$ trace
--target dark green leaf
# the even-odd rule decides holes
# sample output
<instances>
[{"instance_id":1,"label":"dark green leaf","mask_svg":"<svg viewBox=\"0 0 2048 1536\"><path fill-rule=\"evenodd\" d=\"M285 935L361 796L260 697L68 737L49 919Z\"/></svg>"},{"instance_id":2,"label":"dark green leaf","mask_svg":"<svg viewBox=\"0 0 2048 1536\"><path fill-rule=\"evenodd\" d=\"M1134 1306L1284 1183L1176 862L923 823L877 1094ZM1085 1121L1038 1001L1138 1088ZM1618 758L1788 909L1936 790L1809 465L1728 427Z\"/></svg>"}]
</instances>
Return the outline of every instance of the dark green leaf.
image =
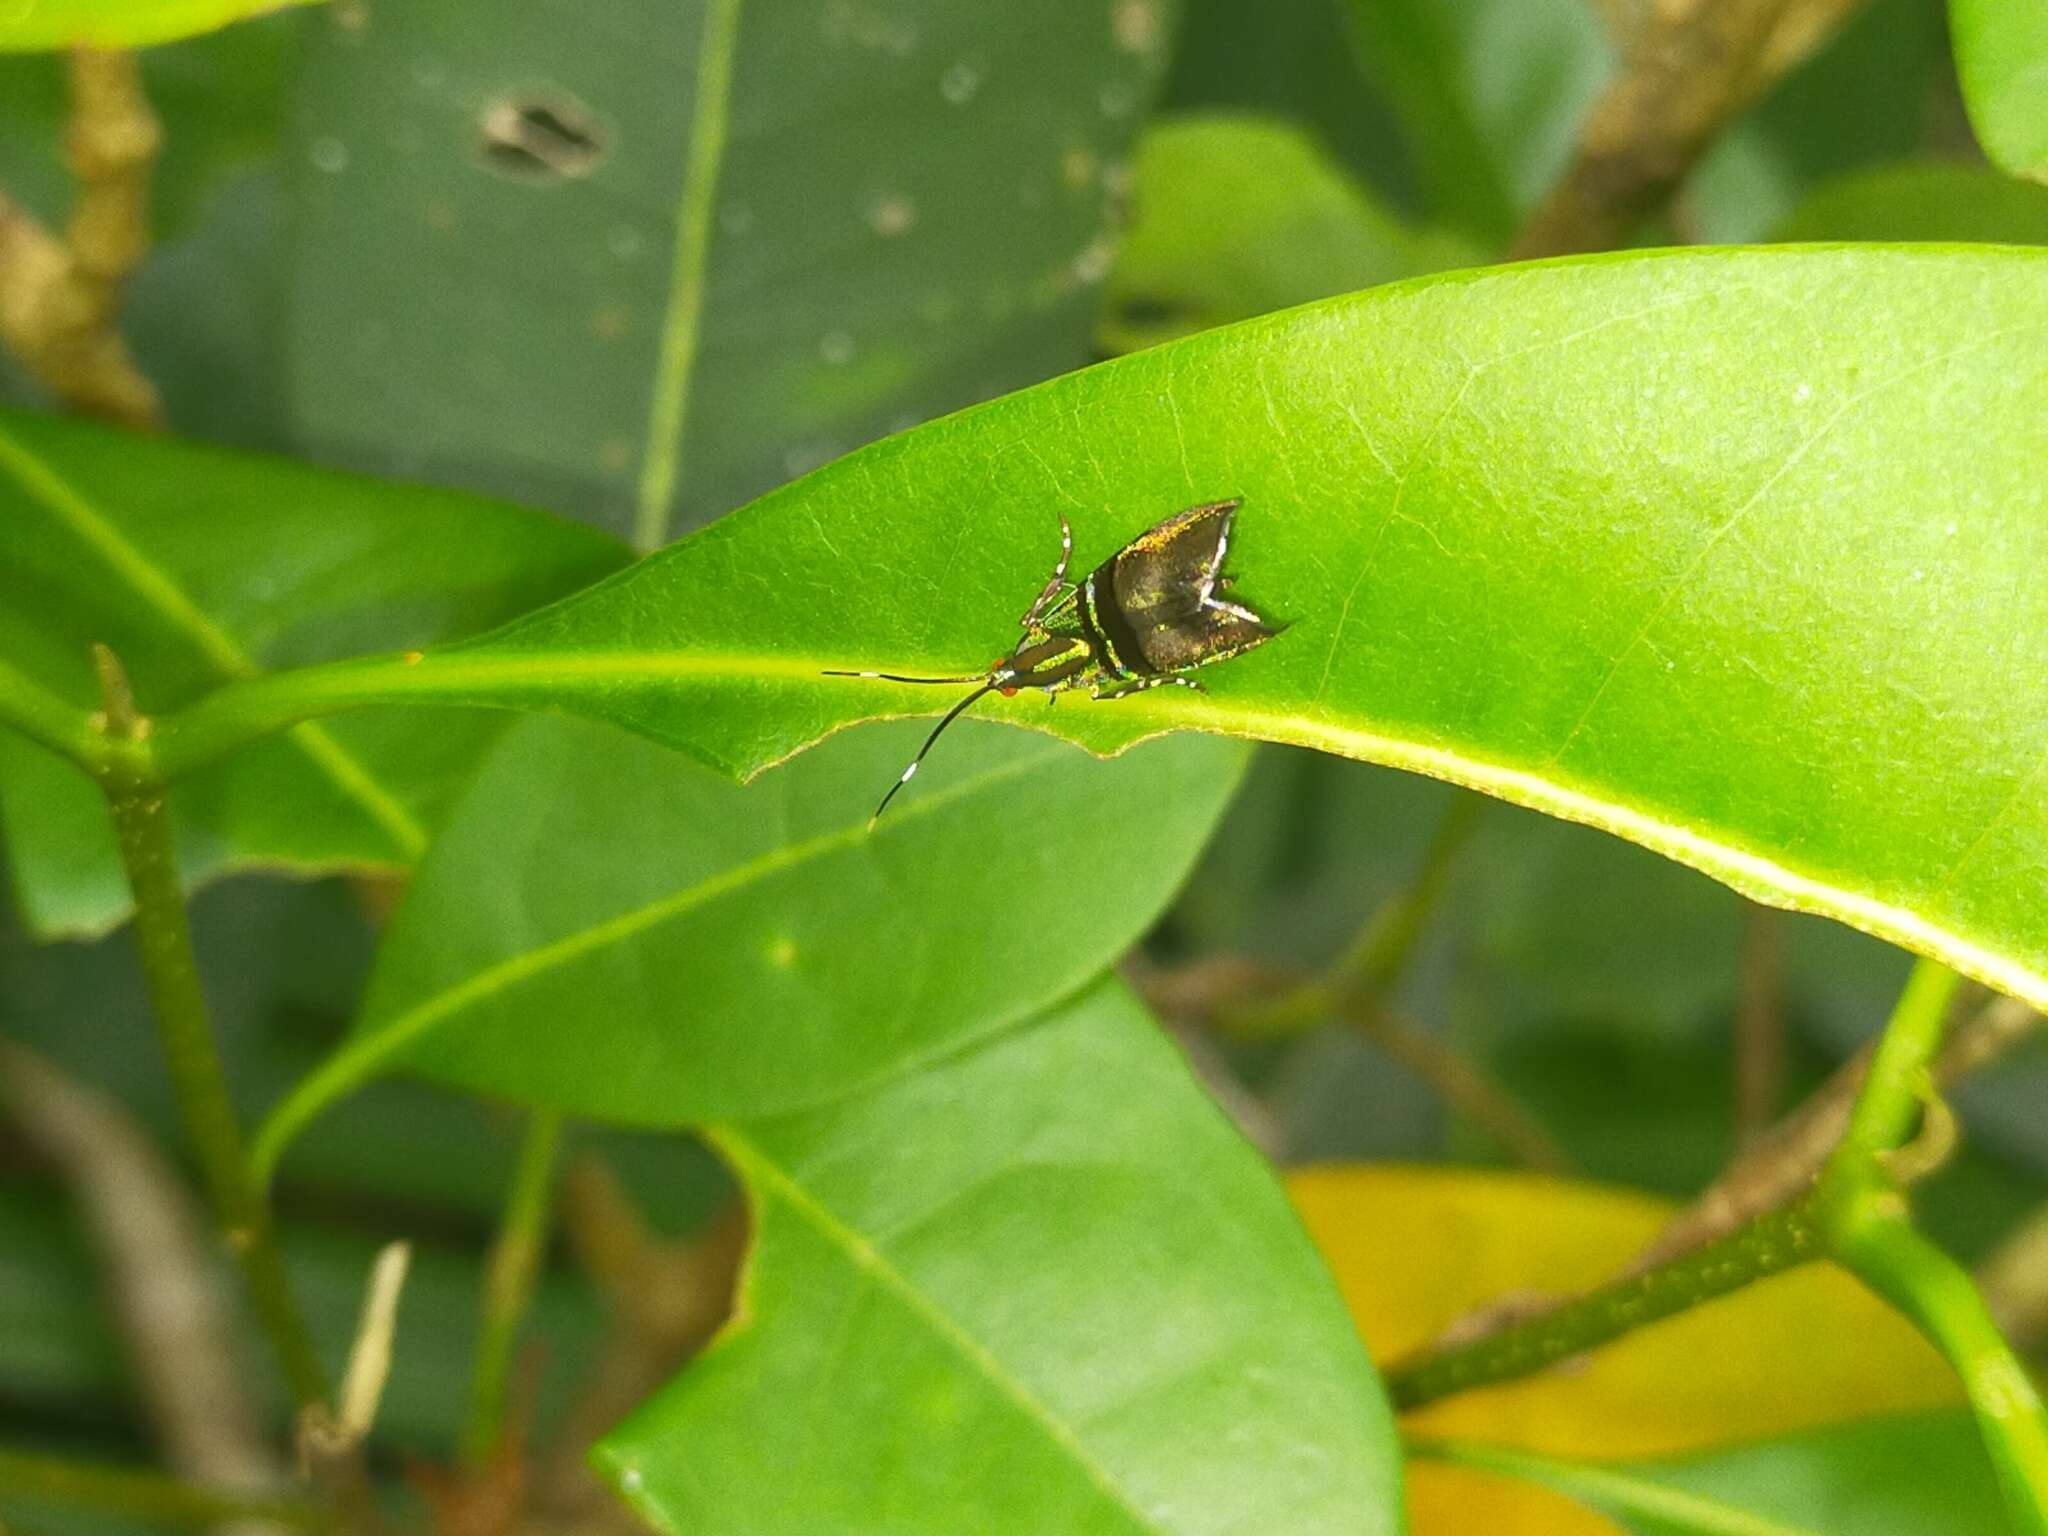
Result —
<instances>
[{"instance_id":1,"label":"dark green leaf","mask_svg":"<svg viewBox=\"0 0 2048 1536\"><path fill-rule=\"evenodd\" d=\"M1891 166L1821 185L1770 235L1774 241L1876 240L2048 244L2048 187L2012 179L1982 168L1947 163Z\"/></svg>"},{"instance_id":2,"label":"dark green leaf","mask_svg":"<svg viewBox=\"0 0 2048 1536\"><path fill-rule=\"evenodd\" d=\"M1207 1101L1185 1066L1120 986L1106 982L1046 1020L865 1097L815 1112L725 1129L718 1138L753 1193L757 1242L737 1320L700 1361L603 1442L601 1458L638 1507L666 1532L807 1536L824 1529L1036 1533L1396 1532L1402 1525L1391 1423L1335 1289L1268 1171Z\"/></svg>"},{"instance_id":3,"label":"dark green leaf","mask_svg":"<svg viewBox=\"0 0 2048 1536\"><path fill-rule=\"evenodd\" d=\"M1477 262L1479 249L1447 233L1410 228L1325 155L1304 132L1279 119L1245 115L1204 114L1169 118L1149 129L1139 145L1135 217L1111 280L1103 339L1113 350L1128 351L1240 319L1400 278Z\"/></svg>"},{"instance_id":4,"label":"dark green leaf","mask_svg":"<svg viewBox=\"0 0 2048 1536\"><path fill-rule=\"evenodd\" d=\"M354 1043L297 1095L266 1138L267 1153L319 1106L394 1060L450 1082L619 1121L677 1126L813 1102L1024 1019L1102 970L1144 930L1181 881L1242 772L1243 747L1201 736L1177 736L1107 765L1065 746L983 724L958 727L932 757L927 775L870 831L872 806L916 749L924 728L898 725L840 735L743 788L664 749L583 723L535 720L507 734L422 866L389 931Z\"/></svg>"},{"instance_id":5,"label":"dark green leaf","mask_svg":"<svg viewBox=\"0 0 2048 1536\"><path fill-rule=\"evenodd\" d=\"M1958 1411L1860 1422L1665 1463L1595 1465L1491 1446L1417 1447L1418 1453L1544 1484L1614 1517L1636 1536L1850 1536L2004 1536L2010 1529L1993 1473L1969 1415Z\"/></svg>"},{"instance_id":6,"label":"dark green leaf","mask_svg":"<svg viewBox=\"0 0 2048 1536\"><path fill-rule=\"evenodd\" d=\"M1424 214L1488 245L1502 245L1565 164L1580 118L1613 65L1613 54L1595 10L1586 0L1348 0L1360 68L1400 119L1422 185Z\"/></svg>"},{"instance_id":7,"label":"dark green leaf","mask_svg":"<svg viewBox=\"0 0 2048 1536\"><path fill-rule=\"evenodd\" d=\"M564 508L655 542L881 433L1075 365L1084 354L1132 137L1157 74L1173 18L1169 0L1065 0L1019 9L916 0L886 6L655 0L612 9L601 27L576 5L495 11L458 0L412 0L359 27L325 28L300 88L290 375L300 424L311 446L358 466L464 484Z\"/></svg>"},{"instance_id":8,"label":"dark green leaf","mask_svg":"<svg viewBox=\"0 0 2048 1536\"><path fill-rule=\"evenodd\" d=\"M420 644L474 630L605 572L623 558L617 545L591 531L471 497L395 487L30 416L0 414L0 655L50 690L86 709L98 704L88 646L108 642L129 670L146 711L175 707L225 680L376 646ZM396 869L424 847L427 820L498 726L485 717L452 715L431 731L386 718L298 728L182 785L175 804L182 873L193 883L241 867ZM32 927L46 934L95 932L121 919L128 900L97 789L71 766L11 733L0 733L0 809L20 903Z\"/></svg>"}]
</instances>

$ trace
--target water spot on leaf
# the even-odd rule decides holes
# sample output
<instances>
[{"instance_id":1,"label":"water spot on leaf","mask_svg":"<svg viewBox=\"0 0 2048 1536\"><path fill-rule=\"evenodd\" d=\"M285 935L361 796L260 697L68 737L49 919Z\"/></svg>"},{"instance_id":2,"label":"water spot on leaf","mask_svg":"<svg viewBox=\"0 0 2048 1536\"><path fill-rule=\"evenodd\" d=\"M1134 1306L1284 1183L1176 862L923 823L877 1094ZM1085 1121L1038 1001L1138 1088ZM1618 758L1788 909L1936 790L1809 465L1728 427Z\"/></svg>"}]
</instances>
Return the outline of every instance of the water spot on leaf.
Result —
<instances>
[{"instance_id":1,"label":"water spot on leaf","mask_svg":"<svg viewBox=\"0 0 2048 1536\"><path fill-rule=\"evenodd\" d=\"M908 197L901 194L889 194L875 200L867 209L866 220L875 233L886 238L900 235L908 231L916 221L915 206Z\"/></svg>"},{"instance_id":2,"label":"water spot on leaf","mask_svg":"<svg viewBox=\"0 0 2048 1536\"><path fill-rule=\"evenodd\" d=\"M778 934L771 938L766 948L766 956L770 964L778 969L786 970L793 967L798 957L798 949L793 939L785 934Z\"/></svg>"},{"instance_id":3,"label":"water spot on leaf","mask_svg":"<svg viewBox=\"0 0 2048 1536\"><path fill-rule=\"evenodd\" d=\"M720 214L720 225L725 232L732 235L743 235L751 229L754 219L752 209L745 203L734 202L725 205Z\"/></svg>"},{"instance_id":4,"label":"water spot on leaf","mask_svg":"<svg viewBox=\"0 0 2048 1536\"><path fill-rule=\"evenodd\" d=\"M981 73L979 69L963 59L949 67L941 77L940 89L943 99L953 105L964 105L974 97L981 84Z\"/></svg>"},{"instance_id":5,"label":"water spot on leaf","mask_svg":"<svg viewBox=\"0 0 2048 1536\"><path fill-rule=\"evenodd\" d=\"M1121 81L1112 81L1103 85L1098 92L1098 105L1105 118L1120 119L1129 116L1136 106L1136 94L1129 85Z\"/></svg>"},{"instance_id":6,"label":"water spot on leaf","mask_svg":"<svg viewBox=\"0 0 2048 1536\"><path fill-rule=\"evenodd\" d=\"M1114 0L1111 16L1113 37L1120 48L1133 53L1150 53L1160 45L1161 27L1157 0Z\"/></svg>"},{"instance_id":7,"label":"water spot on leaf","mask_svg":"<svg viewBox=\"0 0 2048 1536\"><path fill-rule=\"evenodd\" d=\"M826 362L836 365L842 365L853 360L856 349L853 337L848 332L836 330L827 333L820 339L819 348L820 355Z\"/></svg>"},{"instance_id":8,"label":"water spot on leaf","mask_svg":"<svg viewBox=\"0 0 2048 1536\"><path fill-rule=\"evenodd\" d=\"M640 231L631 225L621 224L613 226L607 235L607 247L613 256L621 260L628 260L637 256L642 249L643 241Z\"/></svg>"},{"instance_id":9,"label":"water spot on leaf","mask_svg":"<svg viewBox=\"0 0 2048 1536\"><path fill-rule=\"evenodd\" d=\"M347 169L349 161L349 153L346 145L339 139L332 136L323 136L312 141L308 150L309 159L315 168L325 173L337 174Z\"/></svg>"},{"instance_id":10,"label":"water spot on leaf","mask_svg":"<svg viewBox=\"0 0 2048 1536\"><path fill-rule=\"evenodd\" d=\"M494 101L483 110L479 122L482 158L493 169L524 180L551 181L586 176L606 157L610 133L587 107L555 93L530 92Z\"/></svg>"}]
</instances>

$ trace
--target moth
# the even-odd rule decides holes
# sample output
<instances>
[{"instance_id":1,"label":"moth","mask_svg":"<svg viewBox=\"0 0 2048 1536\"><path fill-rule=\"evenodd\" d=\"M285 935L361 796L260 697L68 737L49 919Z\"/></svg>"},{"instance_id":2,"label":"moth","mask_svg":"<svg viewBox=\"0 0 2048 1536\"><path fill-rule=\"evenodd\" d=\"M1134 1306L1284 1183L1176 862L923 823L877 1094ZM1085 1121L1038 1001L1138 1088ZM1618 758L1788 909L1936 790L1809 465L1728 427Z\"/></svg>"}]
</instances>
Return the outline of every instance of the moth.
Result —
<instances>
[{"instance_id":1,"label":"moth","mask_svg":"<svg viewBox=\"0 0 2048 1536\"><path fill-rule=\"evenodd\" d=\"M1021 640L984 673L925 678L871 671L830 671L825 674L921 684L979 684L945 714L874 812L876 818L911 779L939 736L970 706L991 691L1010 696L1027 689L1042 691L1051 702L1059 693L1085 686L1093 699L1118 699L1167 685L1206 690L1189 673L1253 649L1279 633L1279 627L1227 596L1232 577L1224 570L1238 499L1191 506L1133 539L1077 583L1066 579L1072 555L1072 530L1061 516L1061 549L1052 575L1020 619Z\"/></svg>"}]
</instances>

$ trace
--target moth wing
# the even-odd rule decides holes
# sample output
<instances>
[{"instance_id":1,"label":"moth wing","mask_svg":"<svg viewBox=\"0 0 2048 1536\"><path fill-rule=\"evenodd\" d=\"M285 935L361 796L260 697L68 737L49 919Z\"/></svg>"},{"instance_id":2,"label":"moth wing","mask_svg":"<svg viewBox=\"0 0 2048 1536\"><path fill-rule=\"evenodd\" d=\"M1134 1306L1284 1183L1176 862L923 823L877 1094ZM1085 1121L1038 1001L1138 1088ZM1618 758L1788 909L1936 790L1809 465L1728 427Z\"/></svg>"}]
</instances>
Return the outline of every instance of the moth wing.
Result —
<instances>
[{"instance_id":1,"label":"moth wing","mask_svg":"<svg viewBox=\"0 0 2048 1536\"><path fill-rule=\"evenodd\" d=\"M1140 638L1149 664L1158 672L1173 672L1230 658L1265 642L1279 631L1240 604L1213 599L1205 603L1197 603L1171 615L1161 612L1155 615L1158 621L1140 626Z\"/></svg>"},{"instance_id":2,"label":"moth wing","mask_svg":"<svg viewBox=\"0 0 2048 1536\"><path fill-rule=\"evenodd\" d=\"M1115 594L1125 610L1141 628L1151 616L1148 611L1176 603L1189 604L1208 593L1220 573L1227 551L1231 526L1239 500L1230 500L1191 507L1133 539L1113 559Z\"/></svg>"}]
</instances>

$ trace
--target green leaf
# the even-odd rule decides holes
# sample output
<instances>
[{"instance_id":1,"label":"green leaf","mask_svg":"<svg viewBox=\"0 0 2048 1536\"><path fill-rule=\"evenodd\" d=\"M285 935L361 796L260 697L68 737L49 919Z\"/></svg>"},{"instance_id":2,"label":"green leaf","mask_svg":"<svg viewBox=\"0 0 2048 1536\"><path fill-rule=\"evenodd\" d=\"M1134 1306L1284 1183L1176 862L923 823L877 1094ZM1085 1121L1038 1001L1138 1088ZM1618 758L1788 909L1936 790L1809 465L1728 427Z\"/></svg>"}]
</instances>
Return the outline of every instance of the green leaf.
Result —
<instances>
[{"instance_id":1,"label":"green leaf","mask_svg":"<svg viewBox=\"0 0 2048 1536\"><path fill-rule=\"evenodd\" d=\"M860 717L935 707L923 689L817 676L824 667L950 672L987 664L1051 564L1054 512L1069 514L1083 568L1166 514L1197 499L1244 498L1231 553L1247 600L1291 626L1276 641L1203 674L1209 695L1169 689L1117 702L989 701L985 711L1109 751L1169 727L1194 727L1296 743L1430 773L1633 839L1766 901L1836 917L2038 1003L2048 1003L2047 897L2048 645L2048 416L2037 404L2048 344L2048 254L1998 248L1782 248L1619 256L1422 280L1205 334L1057 381L859 452L570 600L412 668L377 659L234 689L159 730L159 750L174 767L306 712L408 697L562 708L608 718L743 774Z\"/></svg>"},{"instance_id":2,"label":"green leaf","mask_svg":"<svg viewBox=\"0 0 2048 1536\"><path fill-rule=\"evenodd\" d=\"M1945 1411L1863 1421L1668 1462L1587 1464L1504 1447L1459 1443L1419 1443L1411 1448L1417 1456L1544 1484L1615 1517L1637 1536L1913 1536L1937 1530L1948 1536L2002 1536L2010 1529L1999 1491L1973 1423L1963 1411Z\"/></svg>"},{"instance_id":3,"label":"green leaf","mask_svg":"<svg viewBox=\"0 0 2048 1536\"><path fill-rule=\"evenodd\" d=\"M1170 118L1149 129L1139 145L1135 215L1111 280L1103 339L1112 350L1130 351L1217 325L1400 278L1477 262L1477 248L1446 232L1412 229L1324 154L1308 134L1280 118L1213 113Z\"/></svg>"},{"instance_id":4,"label":"green leaf","mask_svg":"<svg viewBox=\"0 0 2048 1536\"><path fill-rule=\"evenodd\" d=\"M414 645L475 630L597 576L620 562L619 546L589 530L455 494L376 485L285 463L237 456L26 415L0 412L0 657L72 705L98 707L88 646L105 641L122 657L146 711L177 707L225 680L377 646ZM425 844L425 825L498 724L485 717L452 714L433 729L386 718L299 727L181 785L174 804L182 874L194 885L237 867L393 869L408 865ZM99 791L71 764L11 733L0 732L0 810L19 900L31 927L47 935L99 932L124 917L128 898Z\"/></svg>"},{"instance_id":5,"label":"green leaf","mask_svg":"<svg viewBox=\"0 0 2048 1536\"><path fill-rule=\"evenodd\" d=\"M2048 0L1950 0L1949 17L1957 69L1969 118L1987 157L2007 173L2039 180L2048 179Z\"/></svg>"},{"instance_id":6,"label":"green leaf","mask_svg":"<svg viewBox=\"0 0 2048 1536\"><path fill-rule=\"evenodd\" d=\"M1820 185L1770 236L1775 241L1870 240L2010 243L2048 245L2048 187L2009 178L1986 169L1957 164L1913 164L1886 167Z\"/></svg>"},{"instance_id":7,"label":"green leaf","mask_svg":"<svg viewBox=\"0 0 2048 1536\"><path fill-rule=\"evenodd\" d=\"M639 0L596 28L578 7L481 8L465 0L410 0L359 28L324 28L299 87L289 373L300 429L320 454L374 471L449 481L554 506L656 542L880 434L1082 362L1133 137L1163 58L1175 8L1165 0L1064 0L1022 8L904 0L886 6Z\"/></svg>"},{"instance_id":8,"label":"green leaf","mask_svg":"<svg viewBox=\"0 0 2048 1536\"><path fill-rule=\"evenodd\" d=\"M166 42L223 27L231 23L311 0L17 0L0 14L0 53L54 50L73 47L131 48Z\"/></svg>"},{"instance_id":9,"label":"green leaf","mask_svg":"<svg viewBox=\"0 0 2048 1536\"><path fill-rule=\"evenodd\" d=\"M1422 185L1426 214L1490 245L1502 245L1566 163L1579 120L1613 66L1613 52L1592 5L1583 0L1348 0L1359 67L1399 117Z\"/></svg>"},{"instance_id":10,"label":"green leaf","mask_svg":"<svg viewBox=\"0 0 2048 1536\"><path fill-rule=\"evenodd\" d=\"M717 1133L753 1195L756 1244L736 1320L695 1364L600 1445L600 1459L644 1514L665 1531L773 1536L833 1529L1042 1533L1394 1532L1401 1528L1399 1475L1388 1414L1334 1289L1266 1168L1209 1103L1176 1053L1118 984L1104 983L1044 1021L848 1103Z\"/></svg>"},{"instance_id":11,"label":"green leaf","mask_svg":"<svg viewBox=\"0 0 2048 1536\"><path fill-rule=\"evenodd\" d=\"M1243 747L1184 735L1106 765L1062 745L987 725L962 725L945 740L917 787L870 830L871 809L922 739L922 727L894 726L843 734L743 788L656 746L581 722L533 721L508 734L483 768L415 878L381 951L354 1042L293 1097L264 1136L265 1157L321 1106L394 1061L466 1087L618 1121L676 1126L812 1103L1026 1018L1102 970L1146 928L1181 881L1242 772Z\"/></svg>"}]
</instances>

